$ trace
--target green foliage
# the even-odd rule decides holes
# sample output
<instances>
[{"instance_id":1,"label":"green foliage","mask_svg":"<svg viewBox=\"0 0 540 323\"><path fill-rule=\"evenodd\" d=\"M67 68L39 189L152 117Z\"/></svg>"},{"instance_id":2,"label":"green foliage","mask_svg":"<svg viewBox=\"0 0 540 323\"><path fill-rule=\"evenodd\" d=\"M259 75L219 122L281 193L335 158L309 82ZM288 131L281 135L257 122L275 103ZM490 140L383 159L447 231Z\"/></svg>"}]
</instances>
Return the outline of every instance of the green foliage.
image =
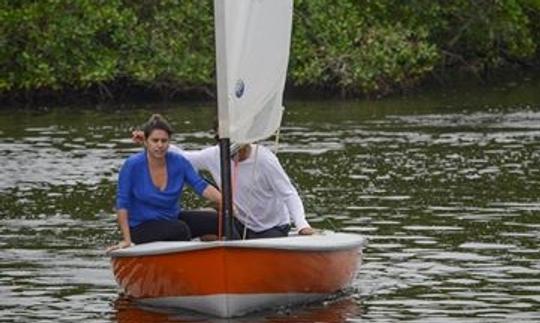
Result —
<instances>
[{"instance_id":1,"label":"green foliage","mask_svg":"<svg viewBox=\"0 0 540 323\"><path fill-rule=\"evenodd\" d=\"M60 1L55 0L44 1L22 1L10 6L6 10L4 2L2 25L3 44L0 57L2 76L8 79L0 81L0 89L22 89L27 90L45 88L60 89L65 86L74 86L83 87L98 83L114 80L118 72L118 63L121 57L117 44L125 40L125 29L129 15L120 7L120 1L110 0L97 1L85 0Z\"/></svg>"},{"instance_id":2,"label":"green foliage","mask_svg":"<svg viewBox=\"0 0 540 323\"><path fill-rule=\"evenodd\" d=\"M400 88L407 87L424 78L433 70L451 68L479 72L517 62L523 63L538 57L538 44L540 40L540 0L463 0L449 1L415 0L404 1L396 0L341 0L336 2L327 0L297 0L291 71L293 82L301 86L320 86L344 92L385 93L396 87Z\"/></svg>"},{"instance_id":3,"label":"green foliage","mask_svg":"<svg viewBox=\"0 0 540 323\"><path fill-rule=\"evenodd\" d=\"M463 0L449 1L415 0L404 1L394 0L296 0L289 83L301 87L322 88L334 92L356 94L387 93L400 88L412 86L433 72L451 68L479 72L515 63L526 64L538 63L540 35L540 0ZM212 0L0 0L0 93L42 90L85 89L89 87L106 87L112 84L133 84L168 92L206 88L214 85L214 46Z\"/></svg>"},{"instance_id":4,"label":"green foliage","mask_svg":"<svg viewBox=\"0 0 540 323\"><path fill-rule=\"evenodd\" d=\"M60 89L64 87L81 88L108 83L120 79L125 79L151 87L162 87L171 84L179 84L185 86L199 86L212 83L213 67L213 25L210 1L194 1L164 0L160 1L82 0L63 0L7 1L1 2L0 23L2 49L0 55L1 69L0 90Z\"/></svg>"},{"instance_id":5,"label":"green foliage","mask_svg":"<svg viewBox=\"0 0 540 323\"><path fill-rule=\"evenodd\" d=\"M350 0L341 1L337 3L323 0L296 1L297 8L292 46L291 75L296 85L323 86L331 89L352 92L388 92L394 85L407 86L413 83L432 69L438 57L436 47L427 41L428 34L423 27L413 29L403 25L398 21L392 23L382 18L374 20L373 16L385 9L379 1L372 4Z\"/></svg>"},{"instance_id":6,"label":"green foliage","mask_svg":"<svg viewBox=\"0 0 540 323\"><path fill-rule=\"evenodd\" d=\"M432 41L438 44L447 59L444 63L448 65L461 65L473 69L498 67L512 61L527 59L533 57L537 50L537 46L540 39L534 36L535 31L530 19L540 11L539 1L523 0L457 0L443 6L439 4L437 19L445 22L432 31Z\"/></svg>"},{"instance_id":7,"label":"green foliage","mask_svg":"<svg viewBox=\"0 0 540 323\"><path fill-rule=\"evenodd\" d=\"M212 84L214 67L214 56L213 17L211 1L195 1L163 0L161 1L140 1L130 2L130 8L136 20L130 27L128 41L122 44L124 52L126 56L123 62L122 70L126 76L153 86L162 87L171 84L180 83L182 87Z\"/></svg>"}]
</instances>

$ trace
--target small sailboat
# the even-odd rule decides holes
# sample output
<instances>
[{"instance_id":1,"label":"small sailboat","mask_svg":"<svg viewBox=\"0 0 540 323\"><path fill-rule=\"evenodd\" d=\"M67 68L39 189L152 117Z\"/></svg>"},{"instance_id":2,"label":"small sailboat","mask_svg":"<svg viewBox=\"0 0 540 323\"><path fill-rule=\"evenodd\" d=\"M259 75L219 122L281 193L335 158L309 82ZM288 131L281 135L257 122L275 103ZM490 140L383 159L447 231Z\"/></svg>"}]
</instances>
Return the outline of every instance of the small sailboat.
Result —
<instances>
[{"instance_id":1,"label":"small sailboat","mask_svg":"<svg viewBox=\"0 0 540 323\"><path fill-rule=\"evenodd\" d=\"M232 317L269 307L309 302L326 297L349 286L361 262L364 237L353 234L325 232L310 236L291 235L285 238L246 240L231 240L232 196L230 186L230 143L246 143L268 138L279 128L283 112L282 100L288 62L292 23L293 0L214 0L215 16L219 130L222 165L221 187L224 197L224 240L209 242L192 241L182 242L155 242L113 251L111 257L114 275L119 285L127 295L146 305L183 308L222 317Z\"/></svg>"}]
</instances>

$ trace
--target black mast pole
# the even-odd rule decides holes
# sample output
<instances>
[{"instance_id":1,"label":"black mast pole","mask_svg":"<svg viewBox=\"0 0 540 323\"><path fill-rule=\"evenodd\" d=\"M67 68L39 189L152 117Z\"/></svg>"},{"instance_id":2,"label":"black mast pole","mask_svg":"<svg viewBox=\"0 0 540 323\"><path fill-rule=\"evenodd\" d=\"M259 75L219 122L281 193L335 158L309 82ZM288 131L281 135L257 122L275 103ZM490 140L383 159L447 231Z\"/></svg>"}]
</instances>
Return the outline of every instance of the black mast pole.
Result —
<instances>
[{"instance_id":1,"label":"black mast pole","mask_svg":"<svg viewBox=\"0 0 540 323\"><path fill-rule=\"evenodd\" d=\"M231 167L230 144L229 138L219 138L220 154L221 177L222 201L222 236L224 236L226 240L233 240L233 221L232 217L233 213L232 192L231 177Z\"/></svg>"},{"instance_id":2,"label":"black mast pole","mask_svg":"<svg viewBox=\"0 0 540 323\"><path fill-rule=\"evenodd\" d=\"M216 65L218 116L219 123L218 129L220 152L222 207L222 236L229 240L233 239L233 222L232 218L233 214L232 189L231 180L231 171L229 117L229 103L228 86L227 55L226 46L227 42L225 4L225 0L214 0L215 37L216 45Z\"/></svg>"}]
</instances>

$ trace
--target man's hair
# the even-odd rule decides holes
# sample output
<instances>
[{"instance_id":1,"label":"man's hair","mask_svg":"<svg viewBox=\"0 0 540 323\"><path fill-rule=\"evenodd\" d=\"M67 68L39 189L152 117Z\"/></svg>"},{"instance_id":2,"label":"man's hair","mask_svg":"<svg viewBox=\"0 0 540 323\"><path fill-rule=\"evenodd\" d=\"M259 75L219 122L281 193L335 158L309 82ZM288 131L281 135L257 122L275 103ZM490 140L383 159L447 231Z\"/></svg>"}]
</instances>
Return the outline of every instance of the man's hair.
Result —
<instances>
[{"instance_id":1,"label":"man's hair","mask_svg":"<svg viewBox=\"0 0 540 323\"><path fill-rule=\"evenodd\" d=\"M153 131L157 129L164 130L169 136L170 137L171 136L173 132L172 128L165 118L159 114L153 114L143 126L143 130L144 132L145 138L148 138L152 132Z\"/></svg>"}]
</instances>

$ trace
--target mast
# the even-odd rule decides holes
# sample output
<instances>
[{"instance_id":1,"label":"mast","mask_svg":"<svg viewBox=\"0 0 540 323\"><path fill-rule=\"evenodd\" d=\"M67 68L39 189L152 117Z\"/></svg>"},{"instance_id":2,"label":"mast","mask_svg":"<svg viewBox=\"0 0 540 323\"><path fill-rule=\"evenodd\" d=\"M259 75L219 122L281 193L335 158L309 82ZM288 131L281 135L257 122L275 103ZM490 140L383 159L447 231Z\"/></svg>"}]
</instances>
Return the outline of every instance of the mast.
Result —
<instances>
[{"instance_id":1,"label":"mast","mask_svg":"<svg viewBox=\"0 0 540 323\"><path fill-rule=\"evenodd\" d=\"M231 176L230 142L229 125L229 115L228 113L230 102L227 91L228 87L227 68L227 54L226 47L227 43L226 34L225 7L225 0L214 0L214 10L216 53L217 87L218 101L217 99L218 130L220 153L222 208L222 236L227 240L232 240L233 226L232 218L233 210Z\"/></svg>"}]
</instances>

